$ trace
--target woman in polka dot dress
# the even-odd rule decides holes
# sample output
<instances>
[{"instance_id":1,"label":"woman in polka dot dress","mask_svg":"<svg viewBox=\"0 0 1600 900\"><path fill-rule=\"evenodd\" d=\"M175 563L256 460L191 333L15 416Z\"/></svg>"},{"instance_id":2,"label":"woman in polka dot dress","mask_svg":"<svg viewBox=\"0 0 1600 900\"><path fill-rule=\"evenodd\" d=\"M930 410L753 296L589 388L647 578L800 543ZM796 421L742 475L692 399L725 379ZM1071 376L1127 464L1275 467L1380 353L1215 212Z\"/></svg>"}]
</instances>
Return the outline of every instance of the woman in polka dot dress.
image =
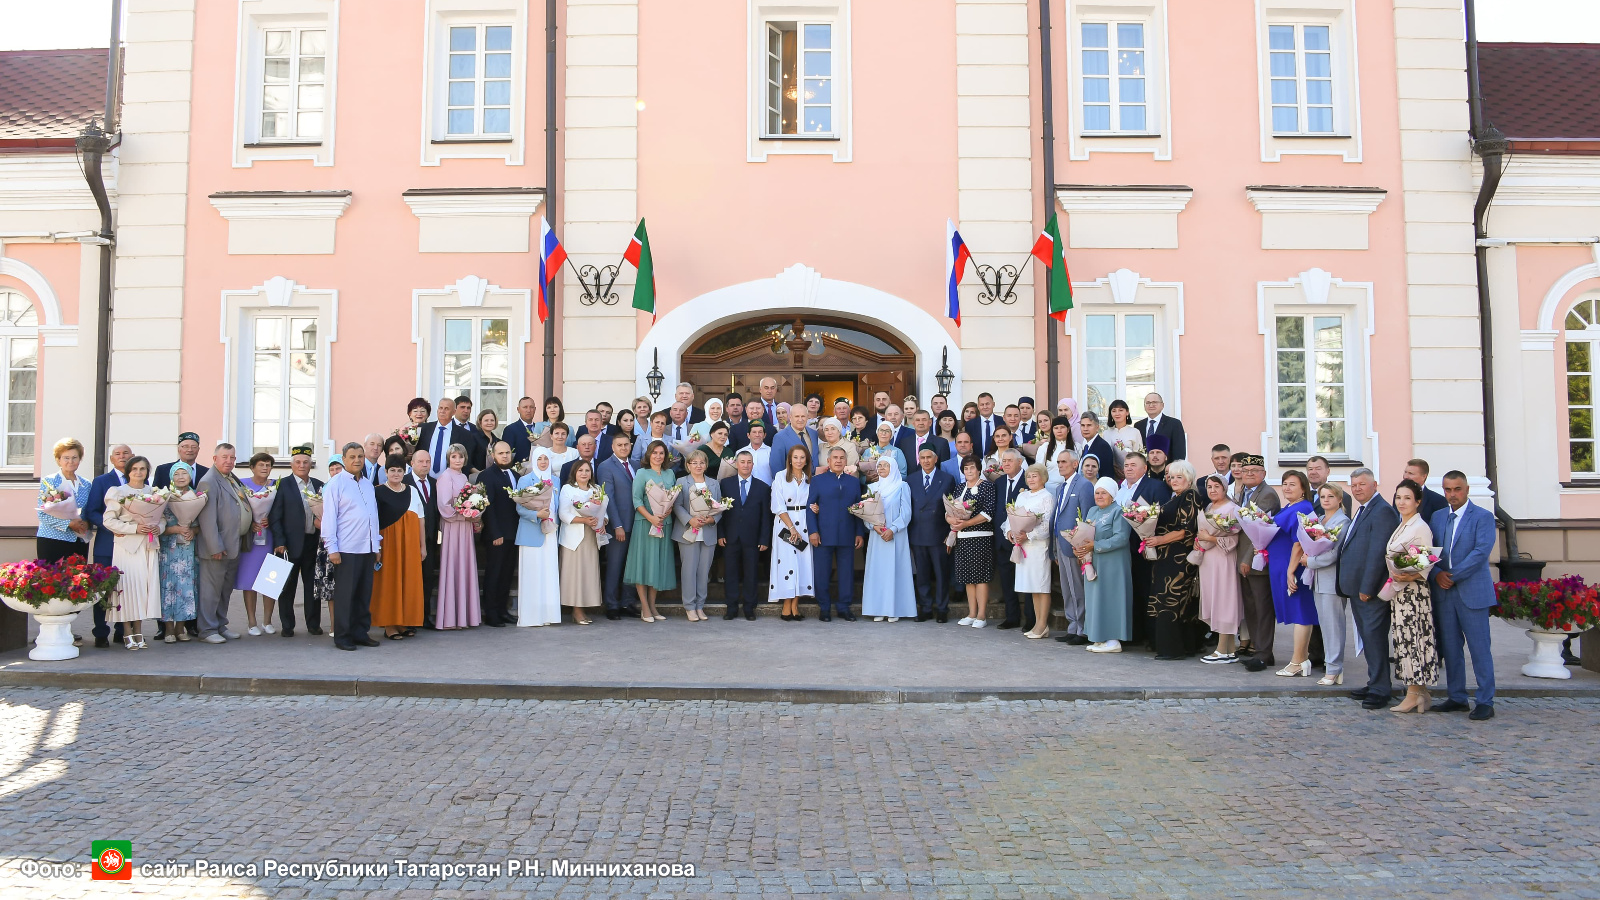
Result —
<instances>
[{"instance_id":1,"label":"woman in polka dot dress","mask_svg":"<svg viewBox=\"0 0 1600 900\"><path fill-rule=\"evenodd\" d=\"M782 617L784 621L801 621L804 617L798 613L798 598L814 596L813 560L810 550L805 511L810 489L809 480L811 461L808 447L802 442L790 448L785 471L774 478L771 487L771 509L774 514L772 559L768 600L783 600Z\"/></svg>"}]
</instances>

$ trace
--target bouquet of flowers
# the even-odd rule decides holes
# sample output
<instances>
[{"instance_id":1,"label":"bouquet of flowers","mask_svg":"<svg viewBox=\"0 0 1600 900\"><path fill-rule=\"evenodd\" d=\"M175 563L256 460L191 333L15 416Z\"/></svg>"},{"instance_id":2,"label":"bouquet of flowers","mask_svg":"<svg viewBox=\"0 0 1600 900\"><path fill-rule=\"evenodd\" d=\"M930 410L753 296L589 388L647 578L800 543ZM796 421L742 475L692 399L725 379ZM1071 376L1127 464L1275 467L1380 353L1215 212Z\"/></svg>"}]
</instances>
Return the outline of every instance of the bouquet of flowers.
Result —
<instances>
[{"instance_id":1,"label":"bouquet of flowers","mask_svg":"<svg viewBox=\"0 0 1600 900\"><path fill-rule=\"evenodd\" d=\"M142 526L156 526L159 532L168 499L157 491L145 494L130 494L119 499L118 505L126 516ZM157 534L150 534L146 536L151 543L157 541Z\"/></svg>"},{"instance_id":2,"label":"bouquet of flowers","mask_svg":"<svg viewBox=\"0 0 1600 900\"><path fill-rule=\"evenodd\" d=\"M945 512L948 517L954 518L958 521L965 521L974 517L976 501L947 496L944 500ZM958 532L952 531L947 537L945 542L947 548L954 548L958 539Z\"/></svg>"},{"instance_id":3,"label":"bouquet of flowers","mask_svg":"<svg viewBox=\"0 0 1600 900\"><path fill-rule=\"evenodd\" d=\"M504 488L512 500L520 506L534 511L548 514L554 494L552 482L540 480L525 488ZM541 532L546 534L553 533L555 529L555 520L547 515L539 518Z\"/></svg>"},{"instance_id":4,"label":"bouquet of flowers","mask_svg":"<svg viewBox=\"0 0 1600 900\"><path fill-rule=\"evenodd\" d=\"M722 513L732 508L733 504L732 498L720 499L713 498L708 485L704 487L691 489L689 501L689 510L691 517L710 516L714 521L719 518ZM701 531L700 527L691 527L686 530L686 534L690 535L695 539L699 538Z\"/></svg>"},{"instance_id":5,"label":"bouquet of flowers","mask_svg":"<svg viewBox=\"0 0 1600 900\"><path fill-rule=\"evenodd\" d=\"M71 556L54 563L26 560L7 564L0 568L0 594L37 609L52 600L63 599L80 603L92 602L110 608L110 599L118 584L121 572L114 567L92 563L80 556Z\"/></svg>"},{"instance_id":6,"label":"bouquet of flowers","mask_svg":"<svg viewBox=\"0 0 1600 900\"><path fill-rule=\"evenodd\" d=\"M878 479L877 466L877 461L885 455L883 447L876 444L868 445L860 454L857 468L859 477L864 485L873 483Z\"/></svg>"},{"instance_id":7,"label":"bouquet of flowers","mask_svg":"<svg viewBox=\"0 0 1600 900\"><path fill-rule=\"evenodd\" d=\"M598 536L598 542L602 547L610 541L605 527L607 514L605 489L598 483L593 483L590 497L575 506L575 515L582 517L593 517L596 521L592 528Z\"/></svg>"},{"instance_id":8,"label":"bouquet of flowers","mask_svg":"<svg viewBox=\"0 0 1600 900\"><path fill-rule=\"evenodd\" d=\"M319 518L322 516L323 504L323 497L322 492L318 490L313 486L309 486L302 490L302 494L314 517Z\"/></svg>"},{"instance_id":9,"label":"bouquet of flowers","mask_svg":"<svg viewBox=\"0 0 1600 900\"><path fill-rule=\"evenodd\" d=\"M864 524L876 530L886 527L886 520L881 498L876 495L870 495L847 508L850 514L862 520Z\"/></svg>"},{"instance_id":10,"label":"bouquet of flowers","mask_svg":"<svg viewBox=\"0 0 1600 900\"><path fill-rule=\"evenodd\" d=\"M470 520L476 520L480 518L489 506L489 499L483 484L468 484L463 487L451 501L452 509L462 518Z\"/></svg>"},{"instance_id":11,"label":"bouquet of flowers","mask_svg":"<svg viewBox=\"0 0 1600 900\"><path fill-rule=\"evenodd\" d=\"M1077 524L1072 529L1061 532L1062 536L1068 540L1075 553L1087 547L1092 547L1095 537L1096 528L1094 524L1084 520L1080 510ZM1097 571L1092 562L1085 560L1080 563L1081 572L1086 582L1097 580Z\"/></svg>"},{"instance_id":12,"label":"bouquet of flowers","mask_svg":"<svg viewBox=\"0 0 1600 900\"><path fill-rule=\"evenodd\" d=\"M651 481L647 486L645 492L646 501L653 515L667 517L671 512L677 496L681 490L680 485L673 485L669 488L664 488L659 482ZM664 521L662 525L652 525L649 530L649 536L659 538L665 535Z\"/></svg>"},{"instance_id":13,"label":"bouquet of flowers","mask_svg":"<svg viewBox=\"0 0 1600 900\"><path fill-rule=\"evenodd\" d=\"M1405 545L1404 549L1386 554L1386 560L1391 576L1379 590L1378 597L1385 601L1390 601L1397 590L1393 576L1404 574L1414 574L1426 576L1433 565L1439 561L1439 553L1442 548L1412 543Z\"/></svg>"},{"instance_id":14,"label":"bouquet of flowers","mask_svg":"<svg viewBox=\"0 0 1600 900\"><path fill-rule=\"evenodd\" d=\"M999 458L998 454L985 459L982 474L983 479L990 481L998 480L1002 476L1004 471Z\"/></svg>"},{"instance_id":15,"label":"bouquet of flowers","mask_svg":"<svg viewBox=\"0 0 1600 900\"><path fill-rule=\"evenodd\" d=\"M721 458L715 477L719 481L725 478L731 477L737 474L737 469L733 457Z\"/></svg>"},{"instance_id":16,"label":"bouquet of flowers","mask_svg":"<svg viewBox=\"0 0 1600 900\"><path fill-rule=\"evenodd\" d=\"M420 430L421 426L416 424L411 424L394 430L391 436L400 436L410 447L415 447L420 436Z\"/></svg>"},{"instance_id":17,"label":"bouquet of flowers","mask_svg":"<svg viewBox=\"0 0 1600 900\"><path fill-rule=\"evenodd\" d=\"M66 488L57 488L42 480L39 501L38 511L47 515L70 521L80 517L80 510L76 503L74 486L68 484Z\"/></svg>"},{"instance_id":18,"label":"bouquet of flowers","mask_svg":"<svg viewBox=\"0 0 1600 900\"><path fill-rule=\"evenodd\" d=\"M1267 546L1280 530L1270 513L1260 509L1253 501L1239 509L1239 520L1241 529L1250 539L1255 549L1255 553L1251 563L1252 569L1258 571L1266 570L1268 555Z\"/></svg>"},{"instance_id":19,"label":"bouquet of flowers","mask_svg":"<svg viewBox=\"0 0 1600 900\"><path fill-rule=\"evenodd\" d=\"M1226 552L1234 550L1237 539L1233 537L1239 530L1239 519L1230 513L1210 513L1199 516L1198 528L1217 538L1216 549ZM1208 549L1196 541L1196 548L1188 554L1187 561L1193 565L1199 565Z\"/></svg>"},{"instance_id":20,"label":"bouquet of flowers","mask_svg":"<svg viewBox=\"0 0 1600 900\"><path fill-rule=\"evenodd\" d=\"M1129 439L1118 439L1113 442L1113 448L1120 457L1130 451L1140 450L1140 443Z\"/></svg>"},{"instance_id":21,"label":"bouquet of flowers","mask_svg":"<svg viewBox=\"0 0 1600 900\"><path fill-rule=\"evenodd\" d=\"M1134 533L1140 538L1140 551L1147 560L1157 559L1157 550L1146 543L1154 534L1157 527L1160 510L1160 505L1136 500L1122 507L1122 515L1132 525Z\"/></svg>"},{"instance_id":22,"label":"bouquet of flowers","mask_svg":"<svg viewBox=\"0 0 1600 900\"><path fill-rule=\"evenodd\" d=\"M188 489L181 492L168 488L167 510L171 512L178 525L191 528L208 500L206 493ZM316 503L312 506L314 515L320 515L321 497L318 493Z\"/></svg>"},{"instance_id":23,"label":"bouquet of flowers","mask_svg":"<svg viewBox=\"0 0 1600 900\"><path fill-rule=\"evenodd\" d=\"M1322 555L1333 547L1342 529L1342 525L1326 527L1315 514L1297 514L1301 529L1296 539L1307 557ZM1314 584L1314 571L1307 565L1302 571L1301 582L1309 587Z\"/></svg>"},{"instance_id":24,"label":"bouquet of flowers","mask_svg":"<svg viewBox=\"0 0 1600 900\"><path fill-rule=\"evenodd\" d=\"M1499 583L1495 585L1497 604L1490 611L1491 615L1509 620L1530 622L1535 629L1553 632L1582 631L1600 622L1600 593L1578 576L1569 576L1559 579L1549 579L1533 582Z\"/></svg>"},{"instance_id":25,"label":"bouquet of flowers","mask_svg":"<svg viewBox=\"0 0 1600 900\"><path fill-rule=\"evenodd\" d=\"M1014 503L1006 505L1007 513L1007 521L1006 528L1008 532L1027 534L1037 527L1040 518L1038 514L1021 507ZM1013 549L1009 560L1014 563L1021 563L1027 556L1023 543L1013 539Z\"/></svg>"},{"instance_id":26,"label":"bouquet of flowers","mask_svg":"<svg viewBox=\"0 0 1600 900\"><path fill-rule=\"evenodd\" d=\"M519 479L532 471L532 462L531 457L516 462L512 465L511 470L514 475Z\"/></svg>"}]
</instances>

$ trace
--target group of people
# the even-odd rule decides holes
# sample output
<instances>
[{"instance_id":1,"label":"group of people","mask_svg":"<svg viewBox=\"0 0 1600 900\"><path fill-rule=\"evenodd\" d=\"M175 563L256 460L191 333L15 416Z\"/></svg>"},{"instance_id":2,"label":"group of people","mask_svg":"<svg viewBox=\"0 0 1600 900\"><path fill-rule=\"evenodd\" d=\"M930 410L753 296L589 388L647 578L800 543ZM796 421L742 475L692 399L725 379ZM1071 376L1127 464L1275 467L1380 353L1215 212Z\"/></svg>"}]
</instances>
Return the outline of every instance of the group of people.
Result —
<instances>
[{"instance_id":1,"label":"group of people","mask_svg":"<svg viewBox=\"0 0 1600 900\"><path fill-rule=\"evenodd\" d=\"M811 394L802 404L779 402L775 379L765 378L756 395L696 398L686 382L663 409L643 396L622 410L598 403L575 429L560 398L522 398L504 428L493 410L474 417L471 397L411 400L404 427L345 445L318 480L309 446L293 450L289 475L273 480L274 457L258 452L240 479L233 446L217 444L209 467L199 464L199 435L180 434L176 461L156 468L121 445L112 449L112 470L89 482L76 474L84 449L73 439L55 445L59 470L40 490L75 493L82 517L64 520L40 511L39 557L86 553L123 571L117 603L96 612L95 645L109 646L110 625L130 648L144 647L143 621L158 619L157 638L218 643L239 637L226 622L232 591L244 590L249 633L272 633L271 600L252 591L266 556L276 555L293 569L277 600L279 634L294 635L297 582L308 632L322 634L322 604L330 605L334 645L349 649L417 635L418 629L524 626L593 622L590 611L660 623L659 593L678 589L687 619L704 622L708 586L720 560L728 618L755 619L759 578L786 622L803 621L799 601L814 597L821 620L855 620L857 551L865 550L859 610L876 621L948 621L952 593L967 599L960 626L987 627L991 589L999 591L1000 627L1048 638L1053 595L1059 593L1067 629L1056 640L1110 654L1144 642L1159 661L1188 659L1271 668L1277 624L1293 627L1293 656L1277 675L1305 676L1322 666L1324 685L1343 684L1347 615L1368 665L1364 686L1351 694L1376 709L1391 701L1391 669L1408 689L1399 711L1425 710L1442 661L1451 696L1439 709L1466 708L1463 643L1470 649L1478 687L1475 718L1494 714L1487 616L1495 600L1487 563L1496 538L1492 517L1469 501L1465 475L1447 472L1442 496L1426 487L1427 462L1411 460L1390 504L1369 468L1356 468L1341 488L1320 456L1268 486L1263 457L1215 445L1204 477L1187 459L1186 429L1152 392L1137 422L1123 399L1110 402L1105 421L1070 398L1042 411L1027 396L1000 409L989 392L955 410L941 393L927 403L877 392L868 407ZM123 513L125 498L157 489L208 496L197 521L152 524ZM1390 572L1390 557L1417 545L1443 548L1426 575ZM1278 526L1270 542L1257 548L1236 524L1243 512ZM1307 554L1301 538L1313 524L1338 537L1318 555Z\"/></svg>"}]
</instances>

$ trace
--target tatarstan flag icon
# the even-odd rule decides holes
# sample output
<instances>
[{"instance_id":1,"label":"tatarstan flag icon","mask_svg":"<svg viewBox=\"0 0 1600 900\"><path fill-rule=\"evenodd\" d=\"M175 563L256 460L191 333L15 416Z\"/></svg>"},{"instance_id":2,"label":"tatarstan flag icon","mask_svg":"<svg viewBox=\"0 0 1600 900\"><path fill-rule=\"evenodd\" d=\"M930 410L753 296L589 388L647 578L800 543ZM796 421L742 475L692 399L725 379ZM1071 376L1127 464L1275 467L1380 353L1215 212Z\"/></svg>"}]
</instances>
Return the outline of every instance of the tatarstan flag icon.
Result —
<instances>
[{"instance_id":1,"label":"tatarstan flag icon","mask_svg":"<svg viewBox=\"0 0 1600 900\"><path fill-rule=\"evenodd\" d=\"M92 880L131 880L131 841L92 841Z\"/></svg>"}]
</instances>

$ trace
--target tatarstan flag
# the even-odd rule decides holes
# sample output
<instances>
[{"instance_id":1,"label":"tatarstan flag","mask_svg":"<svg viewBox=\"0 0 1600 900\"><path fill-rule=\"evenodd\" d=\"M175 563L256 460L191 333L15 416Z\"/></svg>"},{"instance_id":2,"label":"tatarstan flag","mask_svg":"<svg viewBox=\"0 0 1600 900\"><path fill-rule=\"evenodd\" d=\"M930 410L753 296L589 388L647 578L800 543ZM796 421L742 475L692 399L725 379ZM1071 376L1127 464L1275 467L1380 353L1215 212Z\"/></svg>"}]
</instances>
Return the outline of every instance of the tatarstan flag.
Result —
<instances>
[{"instance_id":1,"label":"tatarstan flag","mask_svg":"<svg viewBox=\"0 0 1600 900\"><path fill-rule=\"evenodd\" d=\"M1051 318L1064 322L1068 311L1073 308L1070 275L1064 260L1063 245L1060 234L1057 216L1053 213L1031 251L1048 269L1049 314Z\"/></svg>"},{"instance_id":2,"label":"tatarstan flag","mask_svg":"<svg viewBox=\"0 0 1600 900\"><path fill-rule=\"evenodd\" d=\"M653 263L645 221L642 217L624 255L625 261L633 265L637 271L637 275L632 304L632 308L652 314L652 322L655 318L655 300L656 288L653 269Z\"/></svg>"}]
</instances>

